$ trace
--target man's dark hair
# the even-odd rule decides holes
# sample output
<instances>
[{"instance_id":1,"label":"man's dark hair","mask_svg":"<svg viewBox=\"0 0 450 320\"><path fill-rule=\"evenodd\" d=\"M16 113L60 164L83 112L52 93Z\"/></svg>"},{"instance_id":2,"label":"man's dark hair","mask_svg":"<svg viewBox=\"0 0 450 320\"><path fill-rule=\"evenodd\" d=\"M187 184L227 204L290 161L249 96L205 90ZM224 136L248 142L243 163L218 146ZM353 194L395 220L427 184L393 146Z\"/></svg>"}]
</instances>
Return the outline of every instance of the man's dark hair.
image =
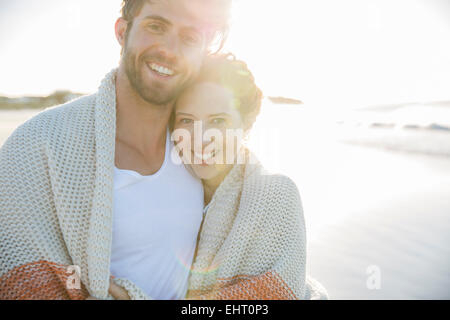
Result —
<instances>
[{"instance_id":1,"label":"man's dark hair","mask_svg":"<svg viewBox=\"0 0 450 320\"><path fill-rule=\"evenodd\" d=\"M125 37L127 40L129 30L131 30L133 23L134 18L139 14L145 3L152 1L150 0L123 0L122 5L121 14L123 19L128 22L128 25ZM210 40L210 47L217 48L211 52L213 54L221 51L224 45L228 35L229 30L228 21L226 21L219 26ZM220 1L231 1L229 0L217 0ZM206 1L212 1L208 0Z\"/></svg>"}]
</instances>

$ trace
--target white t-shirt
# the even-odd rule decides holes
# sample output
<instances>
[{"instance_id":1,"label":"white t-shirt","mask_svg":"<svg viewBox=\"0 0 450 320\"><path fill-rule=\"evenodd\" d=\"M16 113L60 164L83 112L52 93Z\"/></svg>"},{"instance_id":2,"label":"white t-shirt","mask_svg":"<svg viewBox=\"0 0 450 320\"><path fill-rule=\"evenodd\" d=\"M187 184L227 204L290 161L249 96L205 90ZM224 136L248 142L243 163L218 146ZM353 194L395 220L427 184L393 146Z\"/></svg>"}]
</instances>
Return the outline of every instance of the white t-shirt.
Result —
<instances>
[{"instance_id":1,"label":"white t-shirt","mask_svg":"<svg viewBox=\"0 0 450 320\"><path fill-rule=\"evenodd\" d=\"M168 133L167 138L164 164L156 174L149 176L143 176L134 171L115 169L114 178L114 211L113 234L111 262L111 274L116 277L128 279L136 284L151 297L158 300L176 300L183 299L186 295L188 278L196 247L197 238L203 216L204 197L201 181L193 177L186 169L177 155L178 164L171 159L174 146Z\"/></svg>"}]
</instances>

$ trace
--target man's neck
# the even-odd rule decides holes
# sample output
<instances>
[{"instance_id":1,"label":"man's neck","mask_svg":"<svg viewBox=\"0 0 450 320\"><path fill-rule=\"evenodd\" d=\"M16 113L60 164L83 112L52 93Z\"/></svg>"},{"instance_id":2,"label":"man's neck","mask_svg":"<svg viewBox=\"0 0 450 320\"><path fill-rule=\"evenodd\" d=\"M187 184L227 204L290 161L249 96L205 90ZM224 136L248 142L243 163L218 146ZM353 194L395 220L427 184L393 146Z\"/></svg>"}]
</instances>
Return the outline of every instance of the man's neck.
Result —
<instances>
[{"instance_id":1,"label":"man's neck","mask_svg":"<svg viewBox=\"0 0 450 320\"><path fill-rule=\"evenodd\" d=\"M143 100L131 86L125 72L119 70L116 81L117 99L117 129L116 138L134 147L144 153L158 144L158 142L165 142L166 132L173 106L169 105L165 106L153 105Z\"/></svg>"},{"instance_id":2,"label":"man's neck","mask_svg":"<svg viewBox=\"0 0 450 320\"><path fill-rule=\"evenodd\" d=\"M164 157L167 129L168 124L172 110L172 105L162 106L152 105L141 98L131 86L125 73L119 69L116 80L117 118L116 141L116 165L121 165L122 169L128 169L149 174L157 168Z\"/></svg>"}]
</instances>

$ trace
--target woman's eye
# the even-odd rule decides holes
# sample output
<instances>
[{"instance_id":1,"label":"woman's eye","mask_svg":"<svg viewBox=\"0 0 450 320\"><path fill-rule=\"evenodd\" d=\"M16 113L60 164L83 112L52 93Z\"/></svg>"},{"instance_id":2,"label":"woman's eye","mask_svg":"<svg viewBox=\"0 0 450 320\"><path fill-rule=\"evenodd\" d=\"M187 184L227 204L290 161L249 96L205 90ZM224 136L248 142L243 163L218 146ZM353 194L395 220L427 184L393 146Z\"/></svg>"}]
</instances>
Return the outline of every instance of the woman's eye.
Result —
<instances>
[{"instance_id":1,"label":"woman's eye","mask_svg":"<svg viewBox=\"0 0 450 320\"><path fill-rule=\"evenodd\" d=\"M212 123L216 125L220 125L225 123L227 121L223 118L216 118L212 120Z\"/></svg>"},{"instance_id":2,"label":"woman's eye","mask_svg":"<svg viewBox=\"0 0 450 320\"><path fill-rule=\"evenodd\" d=\"M184 118L179 121L181 124L186 124L184 125L189 124L190 124L194 121L191 119Z\"/></svg>"}]
</instances>

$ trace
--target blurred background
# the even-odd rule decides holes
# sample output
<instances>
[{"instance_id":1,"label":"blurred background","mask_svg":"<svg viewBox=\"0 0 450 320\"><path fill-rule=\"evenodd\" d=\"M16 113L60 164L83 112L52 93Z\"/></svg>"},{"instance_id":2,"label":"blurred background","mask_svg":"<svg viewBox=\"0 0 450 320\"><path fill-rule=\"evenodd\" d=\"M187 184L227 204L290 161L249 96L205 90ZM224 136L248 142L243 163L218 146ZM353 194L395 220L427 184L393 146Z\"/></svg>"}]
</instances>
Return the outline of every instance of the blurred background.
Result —
<instances>
[{"instance_id":1,"label":"blurred background","mask_svg":"<svg viewBox=\"0 0 450 320\"><path fill-rule=\"evenodd\" d=\"M308 232L308 273L324 285L332 299L450 299L450 0L234 0L232 27L226 49L248 63L266 97L263 109L248 143L269 169L289 175L295 180L301 193ZM16 127L45 108L76 98L80 95L95 92L105 74L118 65L121 50L114 37L114 22L119 15L121 0L0 0L0 147Z\"/></svg>"}]
</instances>

